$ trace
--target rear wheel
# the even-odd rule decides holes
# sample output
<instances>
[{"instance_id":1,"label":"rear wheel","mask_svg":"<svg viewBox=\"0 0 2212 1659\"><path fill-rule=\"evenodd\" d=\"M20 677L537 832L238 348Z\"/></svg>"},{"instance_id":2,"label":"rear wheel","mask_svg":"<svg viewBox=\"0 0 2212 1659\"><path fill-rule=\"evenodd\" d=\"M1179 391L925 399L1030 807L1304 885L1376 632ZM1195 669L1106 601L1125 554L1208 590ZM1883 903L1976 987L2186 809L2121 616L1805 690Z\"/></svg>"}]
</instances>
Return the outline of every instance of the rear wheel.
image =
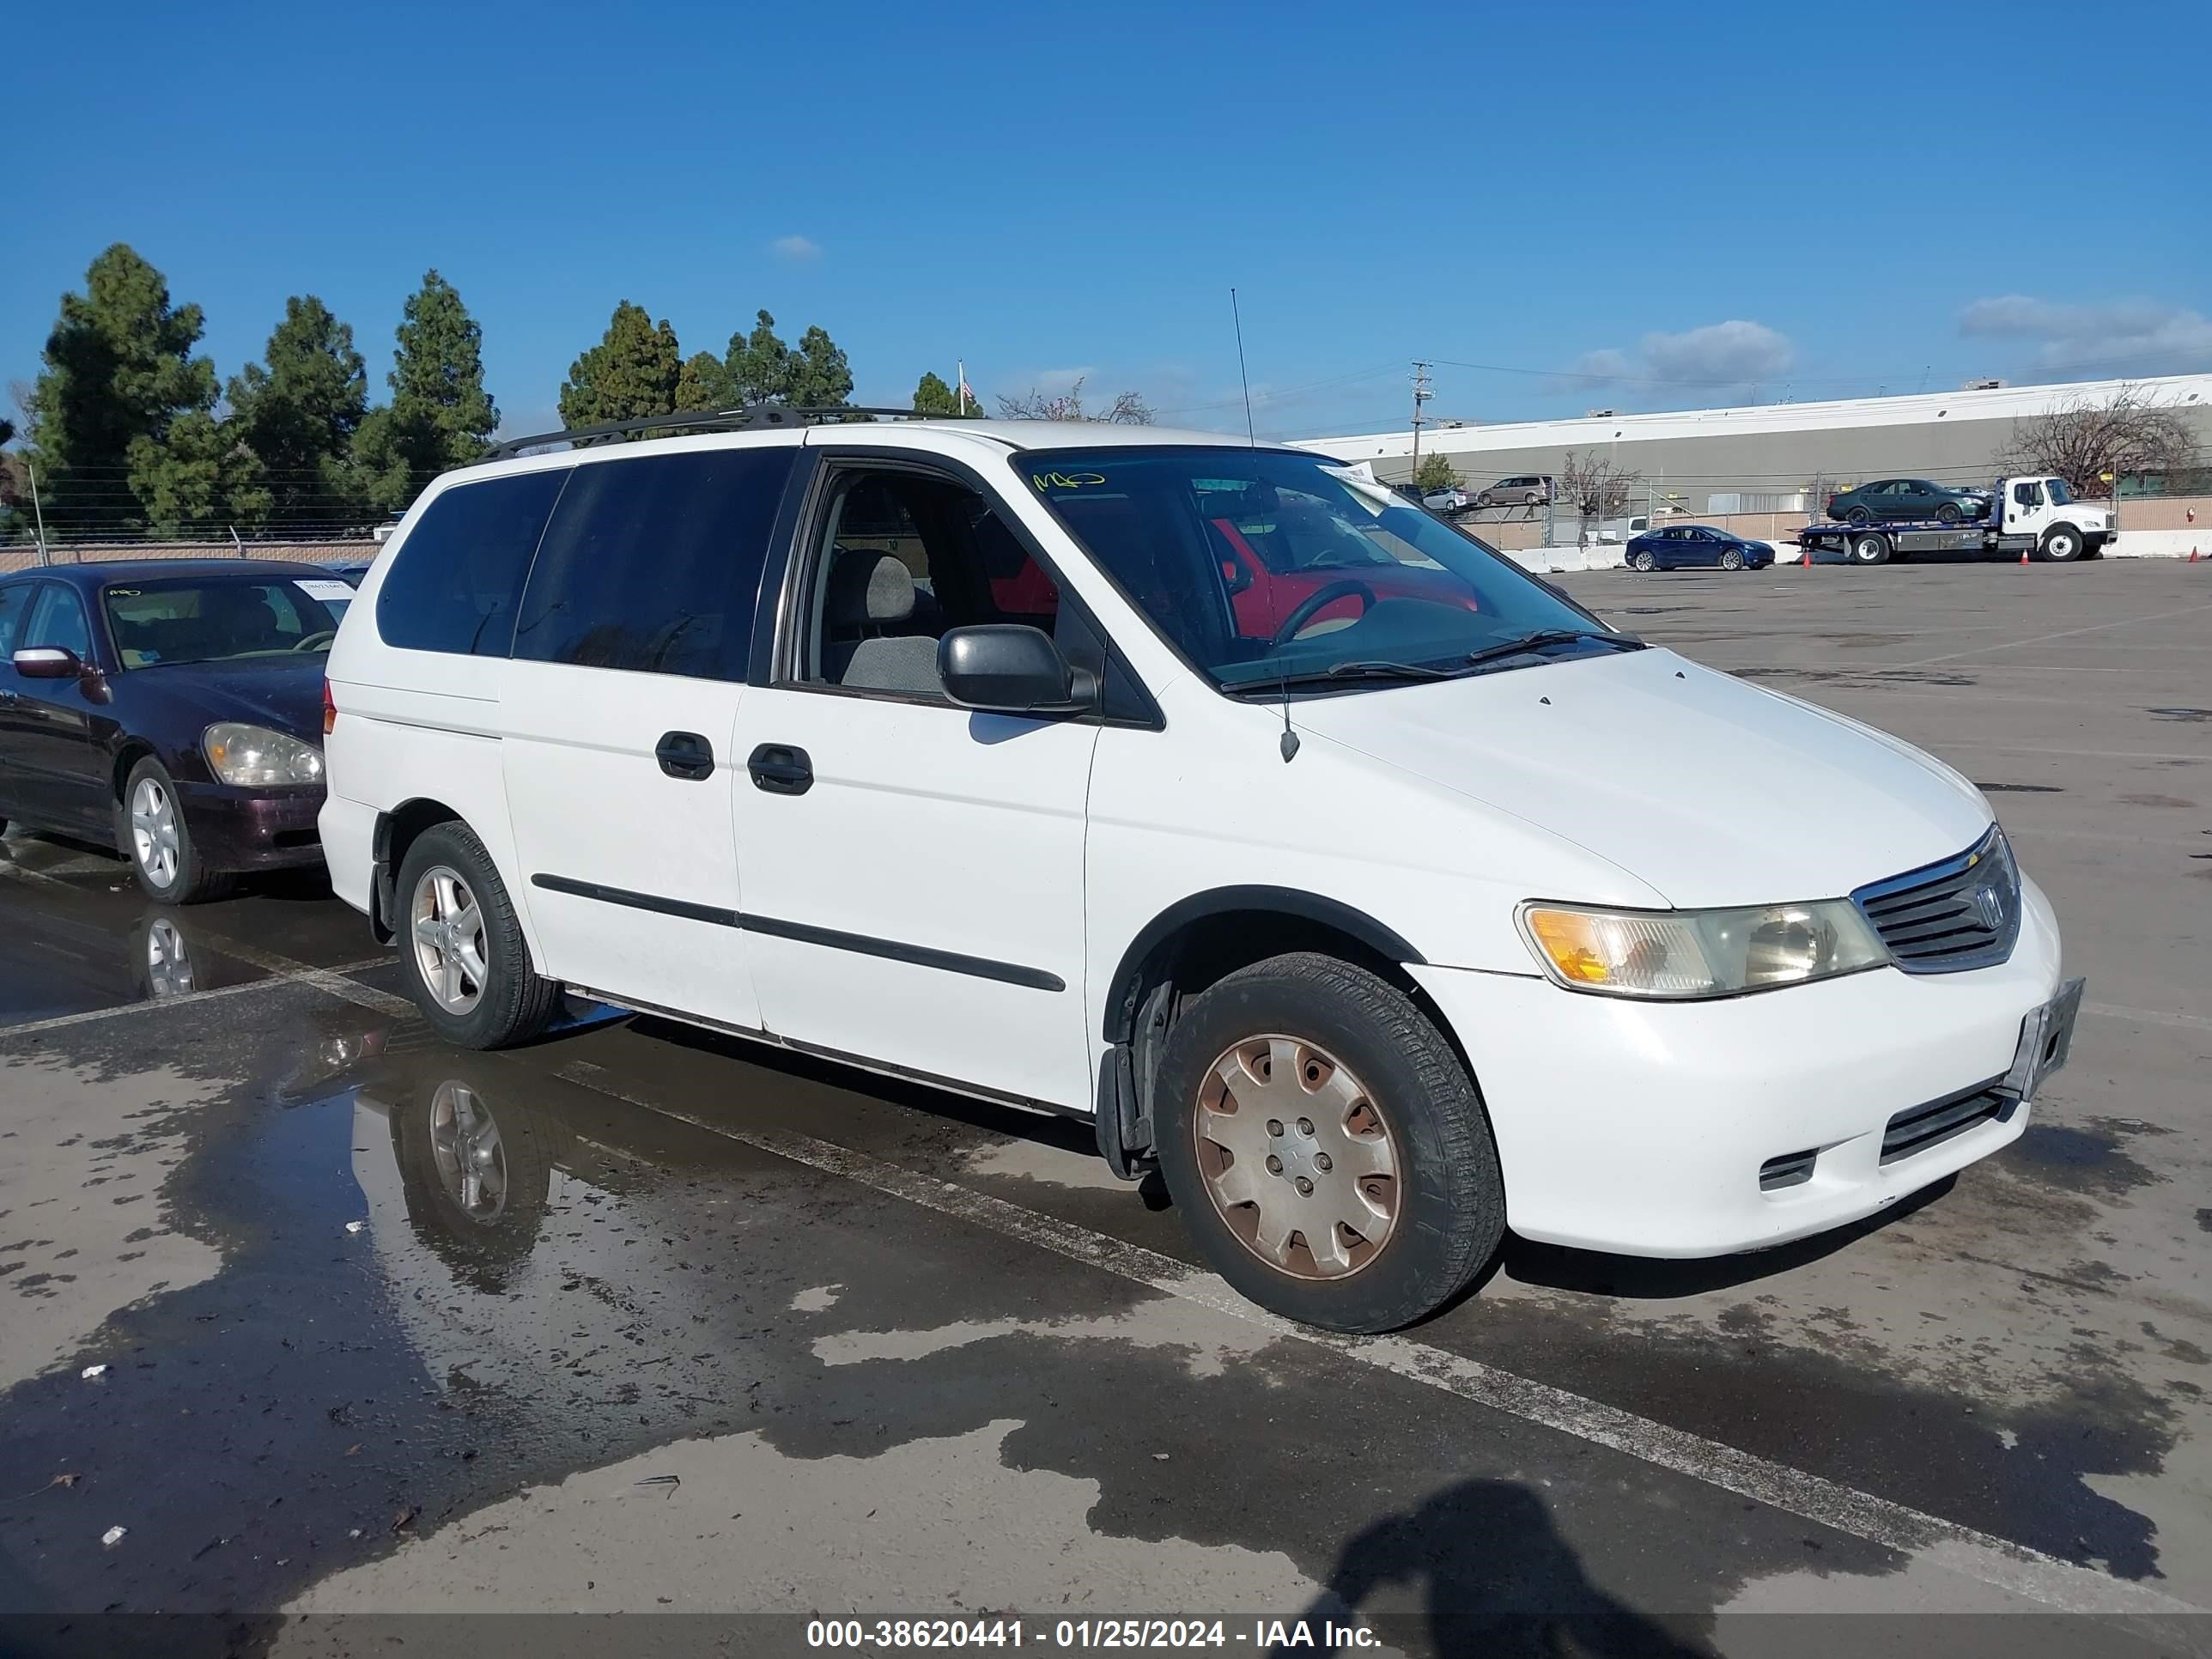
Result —
<instances>
[{"instance_id":1,"label":"rear wheel","mask_svg":"<svg viewBox=\"0 0 2212 1659\"><path fill-rule=\"evenodd\" d=\"M1531 506L1540 503L1541 496L1538 492L1530 491L1525 494L1523 497L1523 504Z\"/></svg>"},{"instance_id":2,"label":"rear wheel","mask_svg":"<svg viewBox=\"0 0 2212 1659\"><path fill-rule=\"evenodd\" d=\"M2044 536L2039 550L2040 557L2050 562L2071 562L2081 557L2084 544L2081 533L2071 525L2058 525L2051 527Z\"/></svg>"},{"instance_id":3,"label":"rear wheel","mask_svg":"<svg viewBox=\"0 0 2212 1659\"><path fill-rule=\"evenodd\" d=\"M1890 556L1890 545L1887 538L1880 534L1865 534L1854 538L1851 544L1851 556L1855 562L1864 564L1878 564L1887 561Z\"/></svg>"},{"instance_id":4,"label":"rear wheel","mask_svg":"<svg viewBox=\"0 0 2212 1659\"><path fill-rule=\"evenodd\" d=\"M410 991L426 1018L446 1040L464 1048L491 1049L526 1042L542 1033L556 1009L559 987L536 973L511 900L481 842L462 823L447 823L423 832L409 848L395 885L401 902L400 941Z\"/></svg>"},{"instance_id":5,"label":"rear wheel","mask_svg":"<svg viewBox=\"0 0 2212 1659\"><path fill-rule=\"evenodd\" d=\"M218 898L235 885L234 875L207 868L185 818L174 781L156 760L149 757L141 759L128 775L118 812L118 843L143 890L154 900L181 905Z\"/></svg>"},{"instance_id":6,"label":"rear wheel","mask_svg":"<svg viewBox=\"0 0 2212 1659\"><path fill-rule=\"evenodd\" d=\"M1505 1227L1503 1183L1486 1113L1457 1054L1406 995L1373 974L1334 957L1300 952L1267 960L1228 976L1186 1005L1163 1050L1153 1094L1163 1175L1200 1254L1238 1291L1268 1310L1328 1329L1369 1334L1397 1328L1431 1314L1462 1291L1493 1255Z\"/></svg>"},{"instance_id":7,"label":"rear wheel","mask_svg":"<svg viewBox=\"0 0 2212 1659\"><path fill-rule=\"evenodd\" d=\"M1863 526L1872 522L1872 514L1864 505L1856 505L1850 508L1846 515L1846 521L1855 526Z\"/></svg>"}]
</instances>

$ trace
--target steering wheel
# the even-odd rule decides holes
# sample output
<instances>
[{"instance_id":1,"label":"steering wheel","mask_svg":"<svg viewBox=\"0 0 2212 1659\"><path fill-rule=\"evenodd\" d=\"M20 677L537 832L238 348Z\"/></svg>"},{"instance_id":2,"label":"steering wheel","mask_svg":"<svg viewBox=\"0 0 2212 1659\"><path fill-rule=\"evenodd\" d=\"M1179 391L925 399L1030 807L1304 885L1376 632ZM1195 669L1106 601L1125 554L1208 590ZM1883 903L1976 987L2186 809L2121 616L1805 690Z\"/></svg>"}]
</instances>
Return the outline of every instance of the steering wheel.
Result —
<instances>
[{"instance_id":1,"label":"steering wheel","mask_svg":"<svg viewBox=\"0 0 2212 1659\"><path fill-rule=\"evenodd\" d=\"M1368 584L1355 579L1344 579L1328 584L1311 593L1285 618L1270 639L1270 647L1279 647L1294 638L1301 629L1327 605L1346 597L1359 597L1363 602L1362 615L1376 603L1376 595Z\"/></svg>"},{"instance_id":2,"label":"steering wheel","mask_svg":"<svg viewBox=\"0 0 2212 1659\"><path fill-rule=\"evenodd\" d=\"M334 641L337 629L331 629L304 636L289 649L295 653L302 653L325 647Z\"/></svg>"}]
</instances>

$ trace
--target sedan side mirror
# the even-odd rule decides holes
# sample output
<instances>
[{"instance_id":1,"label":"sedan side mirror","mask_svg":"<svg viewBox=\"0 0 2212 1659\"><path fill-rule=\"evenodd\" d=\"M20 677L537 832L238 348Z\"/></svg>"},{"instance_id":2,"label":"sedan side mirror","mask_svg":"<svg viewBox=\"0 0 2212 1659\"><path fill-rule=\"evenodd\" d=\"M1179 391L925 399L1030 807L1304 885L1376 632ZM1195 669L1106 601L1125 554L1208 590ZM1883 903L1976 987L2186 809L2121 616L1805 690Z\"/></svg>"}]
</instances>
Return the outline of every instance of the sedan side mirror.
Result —
<instances>
[{"instance_id":1,"label":"sedan side mirror","mask_svg":"<svg viewBox=\"0 0 2212 1659\"><path fill-rule=\"evenodd\" d=\"M1019 624L983 624L955 629L943 636L939 645L938 668L947 694L958 705L981 711L1018 715L1060 715L1088 713L1097 706L1099 690L1097 676L1067 663L1051 638L1037 628Z\"/></svg>"},{"instance_id":2,"label":"sedan side mirror","mask_svg":"<svg viewBox=\"0 0 2212 1659\"><path fill-rule=\"evenodd\" d=\"M59 679L79 676L86 672L86 666L74 652L65 647L30 647L15 651L13 655L13 665L18 672L27 678Z\"/></svg>"}]
</instances>

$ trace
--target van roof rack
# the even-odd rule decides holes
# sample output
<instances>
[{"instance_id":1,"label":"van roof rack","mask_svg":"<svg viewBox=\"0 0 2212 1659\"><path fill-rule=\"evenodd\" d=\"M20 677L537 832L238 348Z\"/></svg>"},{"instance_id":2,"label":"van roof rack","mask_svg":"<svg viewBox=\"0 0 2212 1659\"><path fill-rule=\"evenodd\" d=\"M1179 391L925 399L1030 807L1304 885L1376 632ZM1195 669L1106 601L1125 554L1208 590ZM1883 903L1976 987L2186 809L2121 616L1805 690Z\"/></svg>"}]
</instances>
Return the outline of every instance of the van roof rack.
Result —
<instances>
[{"instance_id":1,"label":"van roof rack","mask_svg":"<svg viewBox=\"0 0 2212 1659\"><path fill-rule=\"evenodd\" d=\"M509 458L538 447L565 442L574 448L642 434L682 431L741 431L811 424L848 416L920 418L912 409L850 405L799 406L765 401L726 410L680 412L513 438L494 444L480 459L487 461Z\"/></svg>"}]
</instances>

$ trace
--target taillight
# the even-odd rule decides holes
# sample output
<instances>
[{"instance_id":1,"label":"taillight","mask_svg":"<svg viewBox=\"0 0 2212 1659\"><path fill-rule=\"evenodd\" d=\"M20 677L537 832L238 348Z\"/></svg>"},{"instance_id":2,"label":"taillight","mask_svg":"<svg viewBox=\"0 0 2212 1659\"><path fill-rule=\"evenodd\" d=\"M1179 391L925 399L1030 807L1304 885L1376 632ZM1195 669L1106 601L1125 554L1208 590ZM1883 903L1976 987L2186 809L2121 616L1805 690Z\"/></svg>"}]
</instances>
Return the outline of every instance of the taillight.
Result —
<instances>
[{"instance_id":1,"label":"taillight","mask_svg":"<svg viewBox=\"0 0 2212 1659\"><path fill-rule=\"evenodd\" d=\"M325 678L322 689L323 731L327 737L334 729L337 713L328 678Z\"/></svg>"}]
</instances>

